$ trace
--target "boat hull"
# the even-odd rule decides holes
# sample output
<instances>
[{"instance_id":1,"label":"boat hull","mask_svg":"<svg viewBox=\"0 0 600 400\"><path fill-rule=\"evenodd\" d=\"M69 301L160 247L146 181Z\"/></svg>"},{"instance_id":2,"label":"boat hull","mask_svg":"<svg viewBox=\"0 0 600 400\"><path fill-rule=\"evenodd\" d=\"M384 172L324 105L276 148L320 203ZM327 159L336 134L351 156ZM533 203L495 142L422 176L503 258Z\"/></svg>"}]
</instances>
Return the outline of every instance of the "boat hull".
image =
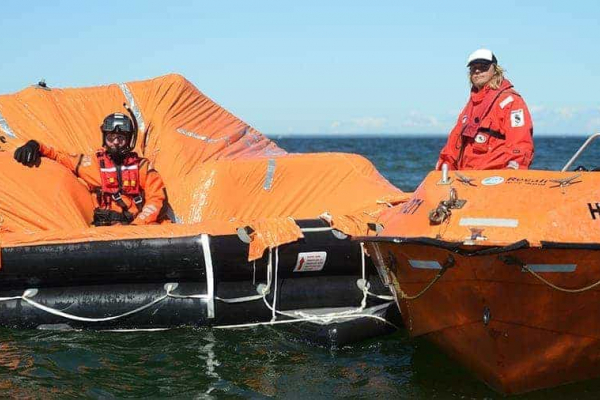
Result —
<instances>
[{"instance_id":1,"label":"boat hull","mask_svg":"<svg viewBox=\"0 0 600 400\"><path fill-rule=\"evenodd\" d=\"M558 290L539 280L522 266L526 265L550 282L560 282L560 286L567 288L581 288L600 280L600 251L592 246L554 246L547 244L539 248L530 248L525 244L503 248L471 248L443 242L411 240L382 238L367 244L369 251L383 274L388 274L394 286L403 319L410 335L426 337L445 351L493 388L504 393L520 393L600 376L600 319L596 317L600 304L600 292L596 287L575 294ZM436 278L445 264L450 265L436 282L417 299L406 298L418 294Z\"/></svg>"}]
</instances>

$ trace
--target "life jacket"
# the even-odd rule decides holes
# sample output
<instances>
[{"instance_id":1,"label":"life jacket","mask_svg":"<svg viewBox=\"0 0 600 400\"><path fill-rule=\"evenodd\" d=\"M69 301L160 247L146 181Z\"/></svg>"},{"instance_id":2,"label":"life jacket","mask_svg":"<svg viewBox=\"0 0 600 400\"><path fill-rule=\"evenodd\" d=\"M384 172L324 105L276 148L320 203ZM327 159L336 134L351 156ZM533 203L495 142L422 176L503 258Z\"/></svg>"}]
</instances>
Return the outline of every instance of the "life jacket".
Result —
<instances>
[{"instance_id":1,"label":"life jacket","mask_svg":"<svg viewBox=\"0 0 600 400\"><path fill-rule=\"evenodd\" d=\"M478 133L482 131L500 139L505 139L505 135L501 132L493 131L489 129L482 129L481 126L482 121L487 117L498 98L504 93L508 91L511 93L518 95L516 91L512 90L513 86L507 79L504 79L500 88L495 90L491 89L486 93L480 103L475 108L475 102L473 97L478 95L478 93L472 95L463 116L463 129L460 135L464 138L475 138Z\"/></svg>"},{"instance_id":2,"label":"life jacket","mask_svg":"<svg viewBox=\"0 0 600 400\"><path fill-rule=\"evenodd\" d=\"M492 109L497 100L503 93L508 92L518 95L518 93L512 89L513 85L506 79L504 79L499 89L493 89L487 88L487 91L483 93L472 93L469 101L462 118L463 128L461 132L460 139L457 143L456 149L460 148L456 163L458 167L460 165L467 143L475 139L478 133L482 132L501 140L507 139L504 133L487 128L482 128L481 125ZM478 95L483 97L476 107L476 99Z\"/></svg>"},{"instance_id":3,"label":"life jacket","mask_svg":"<svg viewBox=\"0 0 600 400\"><path fill-rule=\"evenodd\" d=\"M102 149L96 152L100 168L101 186L97 194L100 208L109 209L112 202L116 203L122 208L124 216L129 220L133 220L133 216L129 210L127 205L122 199L122 194L132 198L139 212L143 207L144 201L140 187L139 176L139 171L140 163L142 159L134 152L129 153L124 159L121 165L115 164L105 151L106 150Z\"/></svg>"}]
</instances>

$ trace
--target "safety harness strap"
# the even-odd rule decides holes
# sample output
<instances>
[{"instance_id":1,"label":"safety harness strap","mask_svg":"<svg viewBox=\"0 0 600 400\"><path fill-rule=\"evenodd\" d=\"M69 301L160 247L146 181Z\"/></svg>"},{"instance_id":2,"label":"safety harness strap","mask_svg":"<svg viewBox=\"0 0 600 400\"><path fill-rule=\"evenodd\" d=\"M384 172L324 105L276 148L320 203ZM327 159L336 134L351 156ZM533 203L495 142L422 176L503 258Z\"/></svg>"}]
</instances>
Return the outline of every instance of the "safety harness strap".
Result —
<instances>
[{"instance_id":1,"label":"safety harness strap","mask_svg":"<svg viewBox=\"0 0 600 400\"><path fill-rule=\"evenodd\" d=\"M132 222L134 220L134 216L133 215L129 210L128 206L126 204L123 200L120 191L111 196L112 200L122 209L122 213L128 221L128 222Z\"/></svg>"}]
</instances>

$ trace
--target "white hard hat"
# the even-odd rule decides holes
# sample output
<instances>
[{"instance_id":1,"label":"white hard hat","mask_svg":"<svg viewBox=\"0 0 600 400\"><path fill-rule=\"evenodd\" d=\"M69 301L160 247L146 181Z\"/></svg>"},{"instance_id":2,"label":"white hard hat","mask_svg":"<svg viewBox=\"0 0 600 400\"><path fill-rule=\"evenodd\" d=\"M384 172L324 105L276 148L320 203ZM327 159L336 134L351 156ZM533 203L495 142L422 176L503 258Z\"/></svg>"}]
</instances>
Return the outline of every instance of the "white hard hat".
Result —
<instances>
[{"instance_id":1,"label":"white hard hat","mask_svg":"<svg viewBox=\"0 0 600 400\"><path fill-rule=\"evenodd\" d=\"M475 51L469 55L467 65L468 66L475 62L485 62L497 64L497 60L495 55L493 54L491 50L482 48Z\"/></svg>"}]
</instances>

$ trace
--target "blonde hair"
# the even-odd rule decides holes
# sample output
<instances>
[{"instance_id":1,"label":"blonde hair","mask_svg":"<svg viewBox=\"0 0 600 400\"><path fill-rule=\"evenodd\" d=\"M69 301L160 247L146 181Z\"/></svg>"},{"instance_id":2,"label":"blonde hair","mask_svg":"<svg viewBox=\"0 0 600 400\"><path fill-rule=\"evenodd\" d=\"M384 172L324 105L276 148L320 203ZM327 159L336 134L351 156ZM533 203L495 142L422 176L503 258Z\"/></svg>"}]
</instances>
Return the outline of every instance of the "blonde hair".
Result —
<instances>
[{"instance_id":1,"label":"blonde hair","mask_svg":"<svg viewBox=\"0 0 600 400\"><path fill-rule=\"evenodd\" d=\"M499 89L499 88L502 83L504 79L504 75L505 71L502 67L497 64L492 64L494 68L494 74L488 83L486 83L486 86L490 87L490 88L495 90ZM471 75L470 72L468 78L471 86L473 86L473 84L471 80Z\"/></svg>"}]
</instances>

